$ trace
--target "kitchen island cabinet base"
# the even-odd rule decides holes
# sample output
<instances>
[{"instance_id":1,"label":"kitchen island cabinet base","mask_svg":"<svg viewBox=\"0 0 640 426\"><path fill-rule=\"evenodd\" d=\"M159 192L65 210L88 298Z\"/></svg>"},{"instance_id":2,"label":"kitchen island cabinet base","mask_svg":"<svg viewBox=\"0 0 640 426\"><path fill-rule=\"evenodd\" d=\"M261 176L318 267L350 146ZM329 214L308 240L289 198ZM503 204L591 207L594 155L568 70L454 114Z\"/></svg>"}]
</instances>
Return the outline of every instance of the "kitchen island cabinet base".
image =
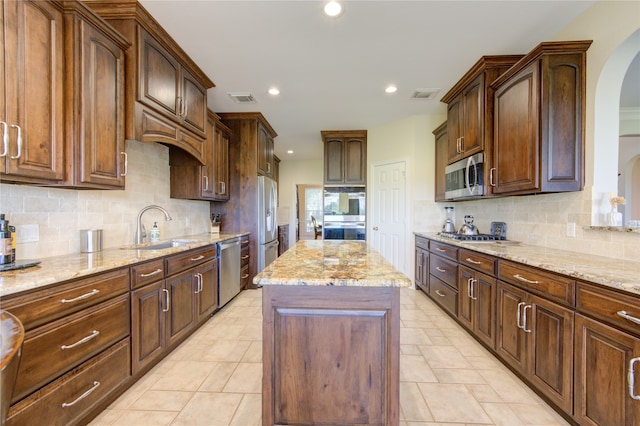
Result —
<instances>
[{"instance_id":1,"label":"kitchen island cabinet base","mask_svg":"<svg viewBox=\"0 0 640 426\"><path fill-rule=\"evenodd\" d=\"M400 291L399 287L351 287L329 286L324 287L267 285L262 288L263 322L263 374L262 413L263 425L289 424L301 425L322 424L326 425L355 424L399 425L399 387Z\"/></svg>"}]
</instances>

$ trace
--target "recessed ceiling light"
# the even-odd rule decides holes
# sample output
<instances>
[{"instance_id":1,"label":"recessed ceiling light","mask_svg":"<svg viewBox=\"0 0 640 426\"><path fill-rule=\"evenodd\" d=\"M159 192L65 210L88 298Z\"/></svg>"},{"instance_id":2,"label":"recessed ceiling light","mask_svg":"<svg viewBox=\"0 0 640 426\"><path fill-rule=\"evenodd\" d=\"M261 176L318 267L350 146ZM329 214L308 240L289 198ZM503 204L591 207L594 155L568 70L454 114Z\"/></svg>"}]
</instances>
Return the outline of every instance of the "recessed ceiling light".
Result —
<instances>
[{"instance_id":1,"label":"recessed ceiling light","mask_svg":"<svg viewBox=\"0 0 640 426\"><path fill-rule=\"evenodd\" d=\"M288 149L287 154L292 154L295 152L293 150L289 150Z\"/></svg>"},{"instance_id":2,"label":"recessed ceiling light","mask_svg":"<svg viewBox=\"0 0 640 426\"><path fill-rule=\"evenodd\" d=\"M393 85L389 85L385 90L386 93L395 93L397 91L397 87Z\"/></svg>"},{"instance_id":3,"label":"recessed ceiling light","mask_svg":"<svg viewBox=\"0 0 640 426\"><path fill-rule=\"evenodd\" d=\"M277 88L273 87L268 90L268 92L269 94L274 95L278 95L280 92Z\"/></svg>"},{"instance_id":4,"label":"recessed ceiling light","mask_svg":"<svg viewBox=\"0 0 640 426\"><path fill-rule=\"evenodd\" d=\"M326 15L331 17L335 17L341 14L342 10L342 6L338 1L332 0L328 2L327 2L324 7L324 11Z\"/></svg>"}]
</instances>

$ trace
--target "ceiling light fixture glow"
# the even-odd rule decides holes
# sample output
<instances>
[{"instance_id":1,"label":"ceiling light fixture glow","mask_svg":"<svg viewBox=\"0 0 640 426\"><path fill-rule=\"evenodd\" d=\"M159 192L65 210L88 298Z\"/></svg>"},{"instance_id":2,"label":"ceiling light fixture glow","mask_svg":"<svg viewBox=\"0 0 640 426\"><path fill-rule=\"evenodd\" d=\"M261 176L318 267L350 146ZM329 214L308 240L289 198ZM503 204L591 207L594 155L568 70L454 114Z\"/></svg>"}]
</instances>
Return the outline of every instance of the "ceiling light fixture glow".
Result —
<instances>
[{"instance_id":1,"label":"ceiling light fixture glow","mask_svg":"<svg viewBox=\"0 0 640 426\"><path fill-rule=\"evenodd\" d=\"M292 154L295 152L293 150L289 150L288 149L287 154Z\"/></svg>"},{"instance_id":2,"label":"ceiling light fixture glow","mask_svg":"<svg viewBox=\"0 0 640 426\"><path fill-rule=\"evenodd\" d=\"M385 92L391 94L391 93L395 93L397 91L397 87L393 85L389 85L385 90Z\"/></svg>"},{"instance_id":3,"label":"ceiling light fixture glow","mask_svg":"<svg viewBox=\"0 0 640 426\"><path fill-rule=\"evenodd\" d=\"M280 92L277 88L273 87L268 90L268 93L272 95L279 95L280 93Z\"/></svg>"},{"instance_id":4,"label":"ceiling light fixture glow","mask_svg":"<svg viewBox=\"0 0 640 426\"><path fill-rule=\"evenodd\" d=\"M331 17L335 17L341 14L342 10L342 6L338 1L332 0L328 2L327 2L324 7L324 11L326 15Z\"/></svg>"}]
</instances>

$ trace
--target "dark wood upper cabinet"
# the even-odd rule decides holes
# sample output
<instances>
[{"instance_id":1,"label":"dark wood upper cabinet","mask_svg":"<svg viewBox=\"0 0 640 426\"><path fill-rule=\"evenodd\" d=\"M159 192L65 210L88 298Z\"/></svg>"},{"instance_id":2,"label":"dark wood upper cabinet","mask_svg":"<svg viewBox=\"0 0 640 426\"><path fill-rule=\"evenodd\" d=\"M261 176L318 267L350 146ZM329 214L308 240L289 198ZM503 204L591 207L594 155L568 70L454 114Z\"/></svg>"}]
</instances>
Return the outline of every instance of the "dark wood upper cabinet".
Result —
<instances>
[{"instance_id":1,"label":"dark wood upper cabinet","mask_svg":"<svg viewBox=\"0 0 640 426\"><path fill-rule=\"evenodd\" d=\"M493 135L493 93L489 85L500 75L507 70L520 59L523 55L502 55L498 56L482 56L442 99L447 105L448 164L490 148Z\"/></svg>"},{"instance_id":2,"label":"dark wood upper cabinet","mask_svg":"<svg viewBox=\"0 0 640 426\"><path fill-rule=\"evenodd\" d=\"M258 127L258 174L266 176L273 177L274 171L274 140L268 131L264 126L260 125Z\"/></svg>"},{"instance_id":3,"label":"dark wood upper cabinet","mask_svg":"<svg viewBox=\"0 0 640 426\"><path fill-rule=\"evenodd\" d=\"M445 179L445 169L448 163L448 157L447 120L433 131L435 138L435 194L434 201L445 201L446 182Z\"/></svg>"},{"instance_id":4,"label":"dark wood upper cabinet","mask_svg":"<svg viewBox=\"0 0 640 426\"><path fill-rule=\"evenodd\" d=\"M510 69L493 82L491 86L494 90L494 131L493 164L489 170L489 183L493 194L525 194L551 192L580 191L584 185L584 137L586 52L592 41L550 42L542 43Z\"/></svg>"},{"instance_id":5,"label":"dark wood upper cabinet","mask_svg":"<svg viewBox=\"0 0 640 426\"><path fill-rule=\"evenodd\" d=\"M322 131L321 133L324 144L324 185L366 185L367 161L367 130L357 130L355 131Z\"/></svg>"}]
</instances>

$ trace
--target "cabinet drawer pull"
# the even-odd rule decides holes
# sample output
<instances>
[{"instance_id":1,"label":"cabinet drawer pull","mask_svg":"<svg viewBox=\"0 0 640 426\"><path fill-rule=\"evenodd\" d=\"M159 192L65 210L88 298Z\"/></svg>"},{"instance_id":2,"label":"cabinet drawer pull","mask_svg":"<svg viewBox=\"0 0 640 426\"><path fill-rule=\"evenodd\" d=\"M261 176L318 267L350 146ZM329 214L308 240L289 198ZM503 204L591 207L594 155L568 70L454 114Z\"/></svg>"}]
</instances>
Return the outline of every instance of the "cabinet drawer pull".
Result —
<instances>
[{"instance_id":1,"label":"cabinet drawer pull","mask_svg":"<svg viewBox=\"0 0 640 426\"><path fill-rule=\"evenodd\" d=\"M162 269L159 268L154 271L149 273L142 273L141 272L140 277L144 278L152 276L157 275L157 274L162 272Z\"/></svg>"},{"instance_id":2,"label":"cabinet drawer pull","mask_svg":"<svg viewBox=\"0 0 640 426\"><path fill-rule=\"evenodd\" d=\"M241 241L242 246L243 245L245 245L249 244L250 241L248 239L246 240Z\"/></svg>"},{"instance_id":3,"label":"cabinet drawer pull","mask_svg":"<svg viewBox=\"0 0 640 426\"><path fill-rule=\"evenodd\" d=\"M92 387L86 391L73 401L69 403L65 403L67 402L61 404L62 408L64 408L69 407L74 405L91 394L92 392L100 386L100 382L96 381L94 381Z\"/></svg>"},{"instance_id":4,"label":"cabinet drawer pull","mask_svg":"<svg viewBox=\"0 0 640 426\"><path fill-rule=\"evenodd\" d=\"M622 311L618 311L617 314L619 316L636 324L639 324L640 326L640 319L637 318L630 315L625 311L624 310Z\"/></svg>"},{"instance_id":5,"label":"cabinet drawer pull","mask_svg":"<svg viewBox=\"0 0 640 426\"><path fill-rule=\"evenodd\" d=\"M251 256L249 255L243 255L241 258L241 260L245 260L249 258Z\"/></svg>"},{"instance_id":6,"label":"cabinet drawer pull","mask_svg":"<svg viewBox=\"0 0 640 426\"><path fill-rule=\"evenodd\" d=\"M169 292L167 289L162 289L163 293L165 293L165 308L161 311L164 312L168 312L170 307L170 303Z\"/></svg>"},{"instance_id":7,"label":"cabinet drawer pull","mask_svg":"<svg viewBox=\"0 0 640 426\"><path fill-rule=\"evenodd\" d=\"M245 279L249 277L249 274L244 274L241 278L241 279Z\"/></svg>"},{"instance_id":8,"label":"cabinet drawer pull","mask_svg":"<svg viewBox=\"0 0 640 426\"><path fill-rule=\"evenodd\" d=\"M436 290L435 292L438 296L443 297L447 296L439 290Z\"/></svg>"},{"instance_id":9,"label":"cabinet drawer pull","mask_svg":"<svg viewBox=\"0 0 640 426\"><path fill-rule=\"evenodd\" d=\"M448 270L439 267L436 267L436 270L442 273L448 272L446 271Z\"/></svg>"},{"instance_id":10,"label":"cabinet drawer pull","mask_svg":"<svg viewBox=\"0 0 640 426\"><path fill-rule=\"evenodd\" d=\"M443 249L439 247L436 247L436 250L440 252L444 252L443 253L447 251L446 249Z\"/></svg>"},{"instance_id":11,"label":"cabinet drawer pull","mask_svg":"<svg viewBox=\"0 0 640 426\"><path fill-rule=\"evenodd\" d=\"M96 337L101 333L97 330L93 330L91 334L74 343L70 345L64 345L60 346L61 350L71 349L77 346L85 343L91 340Z\"/></svg>"},{"instance_id":12,"label":"cabinet drawer pull","mask_svg":"<svg viewBox=\"0 0 640 426\"><path fill-rule=\"evenodd\" d=\"M635 357L637 358L633 358L629 361L628 378L629 396L635 400L640 400L640 395L635 395L635 375L634 366L636 362L640 361L640 357Z\"/></svg>"},{"instance_id":13,"label":"cabinet drawer pull","mask_svg":"<svg viewBox=\"0 0 640 426\"><path fill-rule=\"evenodd\" d=\"M540 282L541 281L533 280L529 280L523 277L518 274L513 275L513 277L516 278L516 279L529 284L539 284Z\"/></svg>"},{"instance_id":14,"label":"cabinet drawer pull","mask_svg":"<svg viewBox=\"0 0 640 426\"><path fill-rule=\"evenodd\" d=\"M87 293L72 299L63 299L59 302L61 303L71 303L88 298L99 293L100 292L98 289L94 289Z\"/></svg>"},{"instance_id":15,"label":"cabinet drawer pull","mask_svg":"<svg viewBox=\"0 0 640 426\"><path fill-rule=\"evenodd\" d=\"M468 258L465 259L467 262L478 265L482 264L484 262L476 261L474 260L468 257Z\"/></svg>"},{"instance_id":16,"label":"cabinet drawer pull","mask_svg":"<svg viewBox=\"0 0 640 426\"><path fill-rule=\"evenodd\" d=\"M190 258L190 261L196 261L204 259L205 256L203 255L201 255L195 258Z\"/></svg>"}]
</instances>

